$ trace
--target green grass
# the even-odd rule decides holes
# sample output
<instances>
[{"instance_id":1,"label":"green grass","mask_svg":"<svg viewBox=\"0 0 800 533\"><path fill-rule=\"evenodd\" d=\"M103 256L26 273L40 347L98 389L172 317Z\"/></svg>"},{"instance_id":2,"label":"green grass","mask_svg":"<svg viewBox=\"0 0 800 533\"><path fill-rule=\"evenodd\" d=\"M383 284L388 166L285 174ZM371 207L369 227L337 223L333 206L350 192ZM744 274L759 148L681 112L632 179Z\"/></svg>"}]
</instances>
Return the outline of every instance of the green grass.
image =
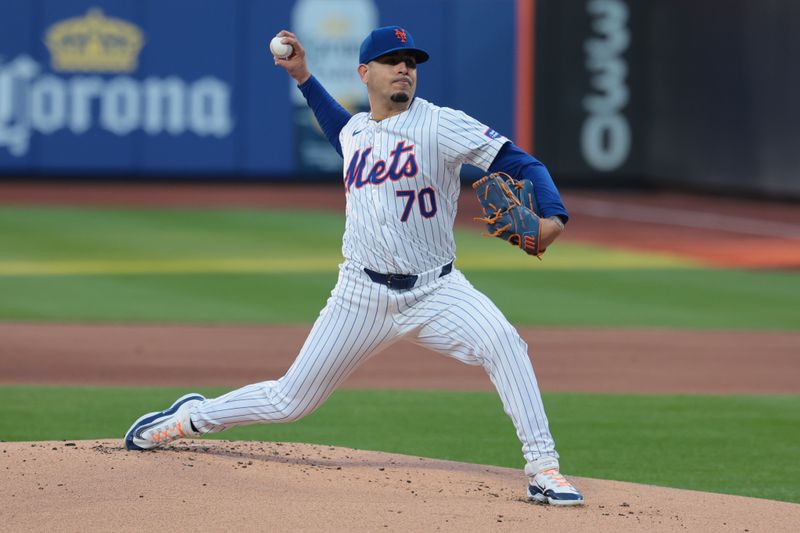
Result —
<instances>
[{"instance_id":1,"label":"green grass","mask_svg":"<svg viewBox=\"0 0 800 533\"><path fill-rule=\"evenodd\" d=\"M50 321L308 323L314 320L334 285L344 223L341 215L330 213L247 210L11 208L0 209L0 320ZM701 268L674 257L637 253L559 242L541 263L494 239L481 238L476 231L457 231L459 266L517 325L613 326L800 330L796 303L800 288L800 274L792 272L752 272Z\"/></svg>"},{"instance_id":2,"label":"green grass","mask_svg":"<svg viewBox=\"0 0 800 533\"><path fill-rule=\"evenodd\" d=\"M545 394L545 402L562 459L562 470L575 475L800 502L800 461L796 460L796 444L800 438L800 396L648 396L569 394ZM319 443L518 468L522 466L520 445L495 393L485 392L383 391L341 390L315 413L293 424L248 426L218 434L217 438ZM120 438L133 420L146 411L161 409L185 391L180 389L146 388L16 387L0 387L0 403L5 406L0 423L0 440L40 440ZM222 389L201 389L209 398L227 391Z\"/></svg>"},{"instance_id":3,"label":"green grass","mask_svg":"<svg viewBox=\"0 0 800 533\"><path fill-rule=\"evenodd\" d=\"M506 274L482 272L469 273L469 277L475 286L490 296L513 323L539 325L665 327L700 329L714 328L733 329L767 329L800 330L800 318L796 305L800 294L800 274L784 272L752 272L731 270L698 269L640 270L619 269L615 270L592 270Z\"/></svg>"},{"instance_id":4,"label":"green grass","mask_svg":"<svg viewBox=\"0 0 800 533\"><path fill-rule=\"evenodd\" d=\"M219 257L257 254L264 255L277 254L300 258L319 254L340 255L344 218L336 214L320 212L303 213L275 210L233 209L120 209L33 207L0 207L0 261L93 260L123 260Z\"/></svg>"},{"instance_id":5,"label":"green grass","mask_svg":"<svg viewBox=\"0 0 800 533\"><path fill-rule=\"evenodd\" d=\"M628 270L509 272L465 272L474 285L490 297L514 324L521 325L594 326L599 327L653 327L788 330L800 330L800 316L797 312L797 296L800 292L800 276L795 274L681 269L677 270ZM335 284L337 273L333 269L325 273L121 275L0 277L0 320L121 322L286 323L306 324L315 319Z\"/></svg>"},{"instance_id":6,"label":"green grass","mask_svg":"<svg viewBox=\"0 0 800 533\"><path fill-rule=\"evenodd\" d=\"M331 212L240 209L119 209L32 207L0 207L0 275L17 274L29 275L41 269L54 274L79 274L105 268L114 273L136 272L159 273L172 271L174 262L179 260L188 271L198 267L190 262L206 262L200 269L205 272L276 271L270 261L290 261L290 268L283 264L284 271L293 271L311 261L316 272L330 271L341 259L341 238L344 228L344 216ZM556 268L650 268L691 266L690 262L666 255L605 249L594 246L561 245L558 254L548 252L547 261L539 262L498 241L480 237L481 227L477 223L473 231L457 231L459 260L473 269L519 269L532 271ZM227 258L246 261L244 265L224 264ZM254 265L246 263L253 260L262 262ZM129 265L127 271L120 263ZM144 260L144 267L136 267ZM216 265L207 262L220 261Z\"/></svg>"}]
</instances>

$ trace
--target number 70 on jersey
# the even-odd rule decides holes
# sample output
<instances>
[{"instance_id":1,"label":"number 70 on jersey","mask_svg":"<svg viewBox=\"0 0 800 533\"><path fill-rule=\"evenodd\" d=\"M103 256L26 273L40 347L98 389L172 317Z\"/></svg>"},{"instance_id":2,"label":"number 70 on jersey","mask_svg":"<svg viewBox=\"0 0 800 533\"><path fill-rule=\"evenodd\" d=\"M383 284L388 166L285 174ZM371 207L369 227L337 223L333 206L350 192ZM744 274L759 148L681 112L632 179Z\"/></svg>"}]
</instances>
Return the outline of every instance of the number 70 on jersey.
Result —
<instances>
[{"instance_id":1,"label":"number 70 on jersey","mask_svg":"<svg viewBox=\"0 0 800 533\"><path fill-rule=\"evenodd\" d=\"M414 190L396 190L396 196L400 199L406 202L405 203L400 219L402 222L406 222L411 214L415 204L416 204L421 215L426 218L432 218L437 212L437 204L435 191L430 187L425 187L418 192Z\"/></svg>"}]
</instances>

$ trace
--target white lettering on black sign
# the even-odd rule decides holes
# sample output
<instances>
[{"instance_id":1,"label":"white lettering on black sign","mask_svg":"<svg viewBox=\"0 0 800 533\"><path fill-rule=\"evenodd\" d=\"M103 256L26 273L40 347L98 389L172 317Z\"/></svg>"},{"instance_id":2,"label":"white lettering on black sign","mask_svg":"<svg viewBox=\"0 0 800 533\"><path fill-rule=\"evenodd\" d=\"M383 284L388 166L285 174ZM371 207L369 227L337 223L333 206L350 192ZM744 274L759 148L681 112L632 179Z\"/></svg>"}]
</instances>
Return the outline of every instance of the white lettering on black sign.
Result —
<instances>
[{"instance_id":1,"label":"white lettering on black sign","mask_svg":"<svg viewBox=\"0 0 800 533\"><path fill-rule=\"evenodd\" d=\"M588 114L582 126L580 144L583 157L593 169L603 171L612 171L620 167L628 158L631 148L631 129L623 110L629 100L629 89L626 83L628 67L623 55L630 45L630 33L627 26L629 10L624 0L591 0L586 3L587 10L591 17L594 36L588 38L584 45L587 69L591 76L591 92L583 100L583 108Z\"/></svg>"}]
</instances>

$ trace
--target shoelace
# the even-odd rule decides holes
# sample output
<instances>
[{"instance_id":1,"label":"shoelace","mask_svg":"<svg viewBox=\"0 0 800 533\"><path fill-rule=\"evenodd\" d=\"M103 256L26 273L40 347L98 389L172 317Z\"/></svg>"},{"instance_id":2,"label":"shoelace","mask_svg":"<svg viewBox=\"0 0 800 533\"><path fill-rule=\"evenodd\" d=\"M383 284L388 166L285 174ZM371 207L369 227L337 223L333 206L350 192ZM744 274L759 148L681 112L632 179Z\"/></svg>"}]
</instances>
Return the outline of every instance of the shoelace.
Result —
<instances>
[{"instance_id":1,"label":"shoelace","mask_svg":"<svg viewBox=\"0 0 800 533\"><path fill-rule=\"evenodd\" d=\"M545 476L554 483L561 487L571 487L570 483L563 477L558 470L554 469L544 471L540 473Z\"/></svg>"},{"instance_id":2,"label":"shoelace","mask_svg":"<svg viewBox=\"0 0 800 533\"><path fill-rule=\"evenodd\" d=\"M180 421L177 421L162 429L154 430L150 438L155 442L159 442L172 440L186 436Z\"/></svg>"}]
</instances>

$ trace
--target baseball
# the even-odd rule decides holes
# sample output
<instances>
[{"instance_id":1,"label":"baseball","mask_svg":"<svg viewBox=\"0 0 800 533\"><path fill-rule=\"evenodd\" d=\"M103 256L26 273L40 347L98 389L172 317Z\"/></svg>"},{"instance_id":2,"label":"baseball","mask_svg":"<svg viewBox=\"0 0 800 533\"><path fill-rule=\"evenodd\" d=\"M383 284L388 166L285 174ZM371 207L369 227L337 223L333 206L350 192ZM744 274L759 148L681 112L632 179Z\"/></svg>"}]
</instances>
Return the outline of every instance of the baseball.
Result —
<instances>
[{"instance_id":1,"label":"baseball","mask_svg":"<svg viewBox=\"0 0 800 533\"><path fill-rule=\"evenodd\" d=\"M271 40L270 45L270 50L274 56L278 58L285 59L291 55L293 51L293 47L289 44L285 44L280 41L284 38L280 36L276 36Z\"/></svg>"}]
</instances>

